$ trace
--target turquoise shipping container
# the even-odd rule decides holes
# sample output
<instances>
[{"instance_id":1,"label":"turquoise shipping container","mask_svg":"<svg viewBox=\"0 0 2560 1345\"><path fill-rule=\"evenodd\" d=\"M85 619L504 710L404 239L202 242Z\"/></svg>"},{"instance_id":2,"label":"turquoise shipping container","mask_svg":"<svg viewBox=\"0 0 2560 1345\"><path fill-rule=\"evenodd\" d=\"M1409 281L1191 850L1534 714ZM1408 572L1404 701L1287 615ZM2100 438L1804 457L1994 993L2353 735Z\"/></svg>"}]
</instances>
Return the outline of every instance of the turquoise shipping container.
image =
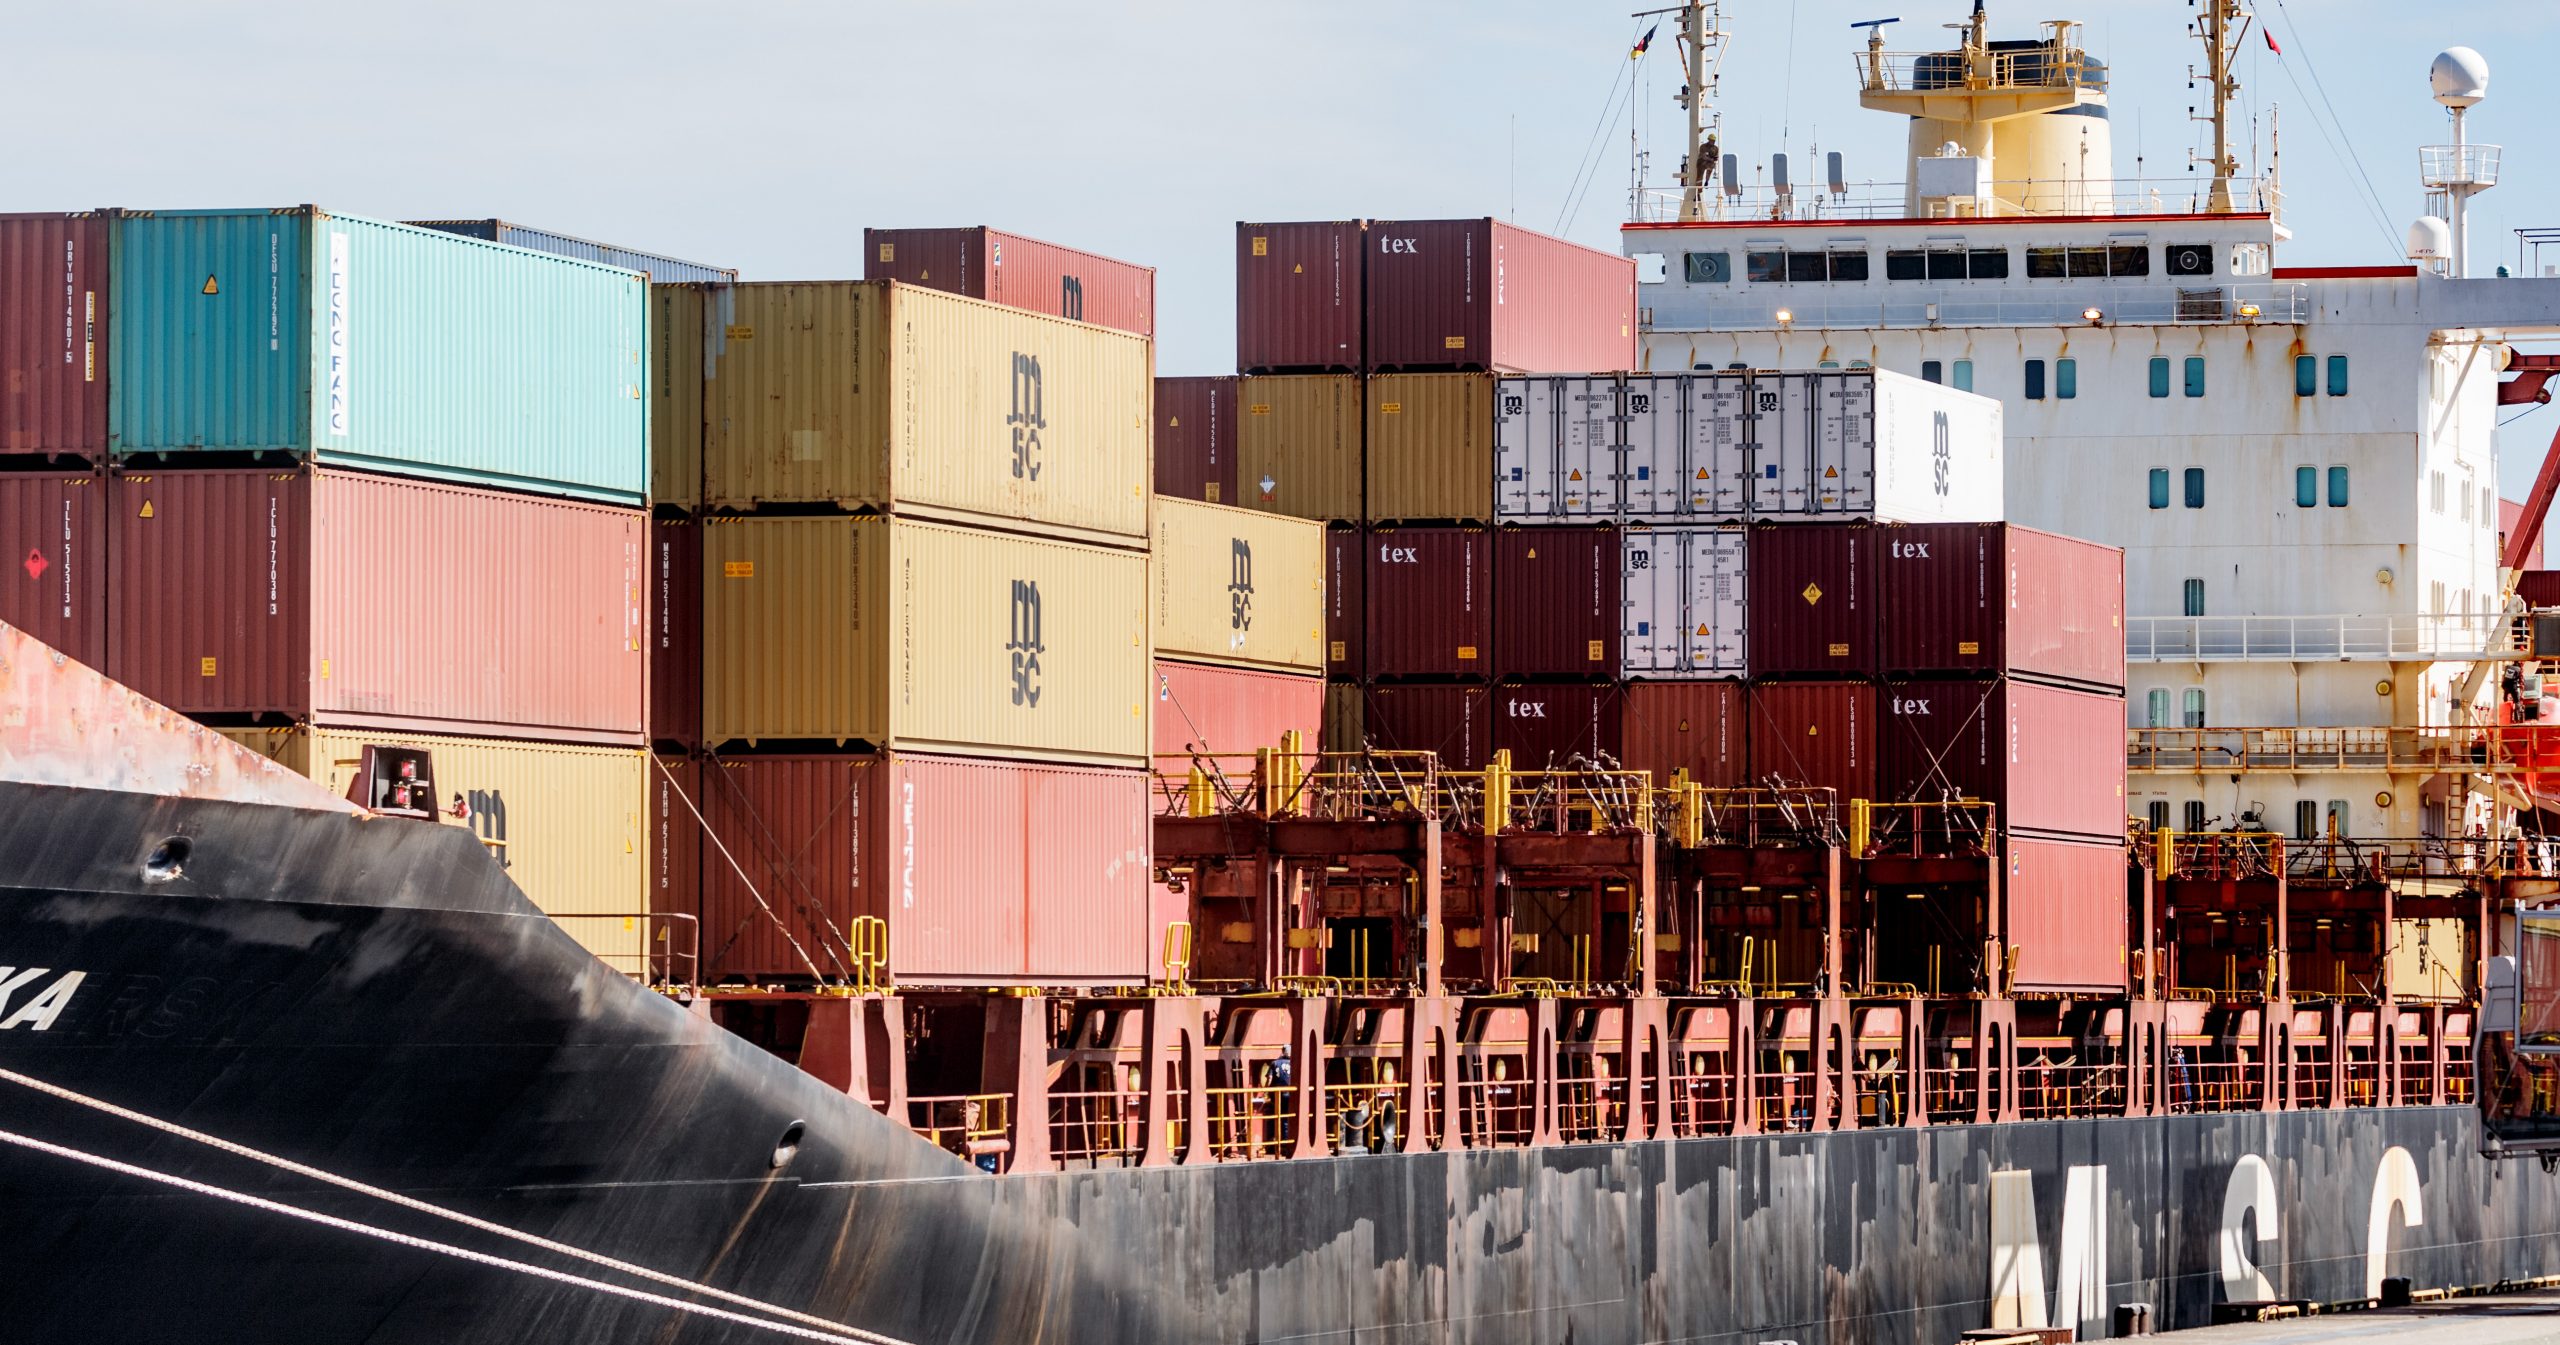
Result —
<instances>
[{"instance_id":1,"label":"turquoise shipping container","mask_svg":"<svg viewBox=\"0 0 2560 1345\"><path fill-rule=\"evenodd\" d=\"M168 454L161 467L220 454L276 453L366 470L613 503L642 504L648 495L647 282L639 273L415 227L324 212L307 206L273 210L122 212L112 230L111 451L122 462Z\"/></svg>"}]
</instances>

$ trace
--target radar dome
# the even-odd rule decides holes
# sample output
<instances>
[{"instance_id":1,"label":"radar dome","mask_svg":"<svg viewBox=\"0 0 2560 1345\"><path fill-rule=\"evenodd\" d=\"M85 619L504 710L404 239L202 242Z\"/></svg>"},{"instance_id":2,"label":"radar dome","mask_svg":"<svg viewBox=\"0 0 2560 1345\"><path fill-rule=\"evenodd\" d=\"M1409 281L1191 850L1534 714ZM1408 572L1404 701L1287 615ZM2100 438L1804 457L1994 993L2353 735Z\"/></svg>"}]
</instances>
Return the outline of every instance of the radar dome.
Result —
<instances>
[{"instance_id":1,"label":"radar dome","mask_svg":"<svg viewBox=\"0 0 2560 1345\"><path fill-rule=\"evenodd\" d=\"M2430 78L2434 100L2449 108L2467 108L2485 100L2489 72L2485 58L2472 48L2457 46L2438 53L2431 65Z\"/></svg>"},{"instance_id":2,"label":"radar dome","mask_svg":"<svg viewBox=\"0 0 2560 1345\"><path fill-rule=\"evenodd\" d=\"M2452 251L2452 236L2450 226L2444 219L2431 215L2422 217L2410 226L2407 232L2407 256L2416 261L2434 261L2450 258Z\"/></svg>"}]
</instances>

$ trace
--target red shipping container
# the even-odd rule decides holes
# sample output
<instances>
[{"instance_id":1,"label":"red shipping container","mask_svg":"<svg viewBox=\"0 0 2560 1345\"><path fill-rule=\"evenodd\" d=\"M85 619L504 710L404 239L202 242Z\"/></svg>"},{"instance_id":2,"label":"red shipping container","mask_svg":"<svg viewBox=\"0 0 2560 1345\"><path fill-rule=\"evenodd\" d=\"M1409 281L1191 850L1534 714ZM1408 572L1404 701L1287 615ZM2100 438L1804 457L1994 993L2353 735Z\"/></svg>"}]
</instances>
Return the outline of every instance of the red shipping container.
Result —
<instances>
[{"instance_id":1,"label":"red shipping container","mask_svg":"<svg viewBox=\"0 0 2560 1345\"><path fill-rule=\"evenodd\" d=\"M1326 631L1326 669L1329 677L1356 678L1365 674L1365 568L1366 534L1355 527L1336 527L1328 530L1325 583Z\"/></svg>"},{"instance_id":2,"label":"red shipping container","mask_svg":"<svg viewBox=\"0 0 2560 1345\"><path fill-rule=\"evenodd\" d=\"M1751 527L1746 558L1746 660L1752 679L1869 677L1877 668L1876 599L1873 576L1876 527L1861 524L1795 523Z\"/></svg>"},{"instance_id":3,"label":"red shipping container","mask_svg":"<svg viewBox=\"0 0 2560 1345\"><path fill-rule=\"evenodd\" d=\"M1363 221L1238 223L1236 241L1236 356L1238 370L1244 374L1358 372L1363 366Z\"/></svg>"},{"instance_id":4,"label":"red shipping container","mask_svg":"<svg viewBox=\"0 0 2560 1345\"><path fill-rule=\"evenodd\" d=\"M2560 571L2535 569L2521 571L2518 576L2517 593L2530 607L2538 609L2560 607Z\"/></svg>"},{"instance_id":5,"label":"red shipping container","mask_svg":"<svg viewBox=\"0 0 2560 1345\"><path fill-rule=\"evenodd\" d=\"M1999 675L2026 676L2117 689L2124 685L2123 552L2117 548L2004 523L1886 525L1877 530L1874 549L1883 671L1888 676Z\"/></svg>"},{"instance_id":6,"label":"red shipping container","mask_svg":"<svg viewBox=\"0 0 2560 1345\"><path fill-rule=\"evenodd\" d=\"M1625 371L1637 367L1635 271L1631 259L1488 219L1371 222L1366 237L1366 367L1372 371L1485 370L1516 373Z\"/></svg>"},{"instance_id":7,"label":"red shipping container","mask_svg":"<svg viewBox=\"0 0 2560 1345\"><path fill-rule=\"evenodd\" d=\"M1490 592L1491 539L1481 528L1373 529L1365 535L1364 564L1367 584L1364 652L1372 678L1486 676L1492 636Z\"/></svg>"},{"instance_id":8,"label":"red shipping container","mask_svg":"<svg viewBox=\"0 0 2560 1345\"><path fill-rule=\"evenodd\" d=\"M2018 950L2013 985L2022 991L2093 991L2124 994L2128 972L2128 868L2126 852L2120 844L2013 838L2007 842L2008 862L2002 878L2006 928L2004 941Z\"/></svg>"},{"instance_id":9,"label":"red shipping container","mask_svg":"<svg viewBox=\"0 0 2560 1345\"><path fill-rule=\"evenodd\" d=\"M1624 617L1621 600L1622 554L1617 530L1605 527L1506 528L1496 535L1495 674L1507 678L1607 678L1616 676Z\"/></svg>"},{"instance_id":10,"label":"red shipping container","mask_svg":"<svg viewBox=\"0 0 2560 1345\"><path fill-rule=\"evenodd\" d=\"M0 620L93 669L106 671L107 646L106 523L108 486L92 474L30 473L0 475Z\"/></svg>"},{"instance_id":11,"label":"red shipping container","mask_svg":"<svg viewBox=\"0 0 2560 1345\"><path fill-rule=\"evenodd\" d=\"M648 786L650 809L648 842L650 853L648 909L653 913L686 916L698 921L701 911L703 832L695 813L703 806L699 758L680 752L653 753ZM669 948L652 951L688 952L698 932L698 925L679 921L666 924ZM699 971L680 966L674 969L677 978L698 977Z\"/></svg>"},{"instance_id":12,"label":"red shipping container","mask_svg":"<svg viewBox=\"0 0 2560 1345\"><path fill-rule=\"evenodd\" d=\"M1153 711L1153 752L1160 758L1197 751L1220 754L1247 754L1258 748L1278 748L1283 733L1295 729L1304 735L1305 751L1317 751L1323 715L1325 685L1322 677L1160 660L1154 662L1157 690ZM1181 762L1158 760L1158 770L1184 770Z\"/></svg>"},{"instance_id":13,"label":"red shipping container","mask_svg":"<svg viewBox=\"0 0 2560 1345\"><path fill-rule=\"evenodd\" d=\"M2004 832L2121 842L2124 837L2126 704L2121 693L2096 693L2012 680L1899 682L1883 685L1878 694L1878 798L1899 802L1931 802L1954 798L1980 799L1997 805Z\"/></svg>"},{"instance_id":14,"label":"red shipping container","mask_svg":"<svg viewBox=\"0 0 2560 1345\"><path fill-rule=\"evenodd\" d=\"M1776 785L1833 789L1843 813L1851 799L1876 797L1875 725L1876 689L1865 683L1806 682L1753 685L1747 693L1749 781L1755 788Z\"/></svg>"},{"instance_id":15,"label":"red shipping container","mask_svg":"<svg viewBox=\"0 0 2560 1345\"><path fill-rule=\"evenodd\" d=\"M111 494L108 673L184 714L586 742L640 743L647 733L645 619L650 519L636 510L310 468L295 470L172 471L116 478Z\"/></svg>"},{"instance_id":16,"label":"red shipping container","mask_svg":"<svg viewBox=\"0 0 2560 1345\"><path fill-rule=\"evenodd\" d=\"M1492 751L1492 699L1490 689L1479 685L1435 684L1374 685L1368 689L1364 727L1368 746L1374 751L1430 751L1438 753L1441 767L1453 770L1481 770Z\"/></svg>"},{"instance_id":17,"label":"red shipping container","mask_svg":"<svg viewBox=\"0 0 2560 1345\"><path fill-rule=\"evenodd\" d=\"M902 281L1041 313L1097 324L1151 338L1154 333L1155 269L982 226L954 228L864 230L864 279Z\"/></svg>"},{"instance_id":18,"label":"red shipping container","mask_svg":"<svg viewBox=\"0 0 2560 1345\"><path fill-rule=\"evenodd\" d=\"M1157 959L1147 940L1151 829L1148 772L894 754L856 756L719 758L704 768L705 817L745 874L745 881L712 851L704 869L703 934L706 981L797 982L848 974L853 921L870 916L886 921L888 972L904 987L1022 984L1093 986L1141 983Z\"/></svg>"},{"instance_id":19,"label":"red shipping container","mask_svg":"<svg viewBox=\"0 0 2560 1345\"><path fill-rule=\"evenodd\" d=\"M1214 503L1237 504L1236 450L1239 379L1232 376L1158 377L1155 381L1155 490L1159 494Z\"/></svg>"},{"instance_id":20,"label":"red shipping container","mask_svg":"<svg viewBox=\"0 0 2560 1345\"><path fill-rule=\"evenodd\" d=\"M701 524L691 517L654 519L649 582L649 732L654 741L690 747L700 745L703 699Z\"/></svg>"},{"instance_id":21,"label":"red shipping container","mask_svg":"<svg viewBox=\"0 0 2560 1345\"><path fill-rule=\"evenodd\" d=\"M1509 750L1514 769L1532 771L1600 768L1603 757L1612 763L1622 760L1621 702L1614 684L1539 684L1505 683L1495 687L1492 706L1493 746L1497 751Z\"/></svg>"},{"instance_id":22,"label":"red shipping container","mask_svg":"<svg viewBox=\"0 0 2560 1345\"><path fill-rule=\"evenodd\" d=\"M105 457L108 429L109 220L100 214L0 214L0 454L71 454L93 462Z\"/></svg>"},{"instance_id":23,"label":"red shipping container","mask_svg":"<svg viewBox=\"0 0 2560 1345\"><path fill-rule=\"evenodd\" d=\"M1745 748L1747 723L1741 683L1715 682L1639 682L1626 684L1621 696L1623 758L1626 768L1652 771L1656 784L1667 784L1676 772L1686 770L1690 779L1709 789L1741 788L1747 784Z\"/></svg>"}]
</instances>

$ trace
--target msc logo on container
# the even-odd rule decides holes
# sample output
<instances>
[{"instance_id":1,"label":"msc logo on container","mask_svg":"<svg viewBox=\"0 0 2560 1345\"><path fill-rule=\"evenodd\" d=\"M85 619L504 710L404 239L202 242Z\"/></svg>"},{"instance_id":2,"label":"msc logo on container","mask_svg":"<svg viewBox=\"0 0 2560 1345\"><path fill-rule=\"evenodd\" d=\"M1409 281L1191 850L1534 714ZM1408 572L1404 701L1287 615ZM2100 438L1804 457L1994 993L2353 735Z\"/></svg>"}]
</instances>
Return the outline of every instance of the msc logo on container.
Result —
<instances>
[{"instance_id":1,"label":"msc logo on container","mask_svg":"<svg viewBox=\"0 0 2560 1345\"><path fill-rule=\"evenodd\" d=\"M1046 428L1041 370L1038 357L1017 351L1012 354L1011 408L1006 421L1011 431L1013 477L1036 482L1042 466L1040 435Z\"/></svg>"},{"instance_id":2,"label":"msc logo on container","mask_svg":"<svg viewBox=\"0 0 2560 1345\"><path fill-rule=\"evenodd\" d=\"M1084 293L1080 278L1072 275L1061 277L1062 292L1060 314L1065 318L1081 321L1084 316Z\"/></svg>"},{"instance_id":3,"label":"msc logo on container","mask_svg":"<svg viewBox=\"0 0 2560 1345\"><path fill-rule=\"evenodd\" d=\"M1952 459L1950 422L1945 412L1941 411L1933 416L1933 442L1932 449L1935 493L1942 497L1950 494Z\"/></svg>"},{"instance_id":4,"label":"msc logo on container","mask_svg":"<svg viewBox=\"0 0 2560 1345\"><path fill-rule=\"evenodd\" d=\"M1231 538L1231 574L1228 588L1231 604L1231 648L1241 648L1251 624L1254 591L1252 554L1249 542L1243 538Z\"/></svg>"},{"instance_id":5,"label":"msc logo on container","mask_svg":"<svg viewBox=\"0 0 2560 1345\"><path fill-rule=\"evenodd\" d=\"M1040 657L1044 650L1041 595L1036 580L1011 580L1010 634L1006 648L1010 659L1013 705L1036 709L1040 693Z\"/></svg>"}]
</instances>

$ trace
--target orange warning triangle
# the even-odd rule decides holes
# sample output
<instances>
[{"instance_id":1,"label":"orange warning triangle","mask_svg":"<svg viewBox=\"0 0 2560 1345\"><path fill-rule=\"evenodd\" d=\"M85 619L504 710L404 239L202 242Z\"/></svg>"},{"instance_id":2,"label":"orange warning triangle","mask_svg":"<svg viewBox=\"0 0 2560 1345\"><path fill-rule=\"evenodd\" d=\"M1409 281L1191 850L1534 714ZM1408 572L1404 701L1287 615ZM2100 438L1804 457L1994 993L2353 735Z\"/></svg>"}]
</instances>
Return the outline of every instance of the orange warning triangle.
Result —
<instances>
[{"instance_id":1,"label":"orange warning triangle","mask_svg":"<svg viewBox=\"0 0 2560 1345\"><path fill-rule=\"evenodd\" d=\"M931 279L929 269L919 274L919 283L929 283Z\"/></svg>"},{"instance_id":2,"label":"orange warning triangle","mask_svg":"<svg viewBox=\"0 0 2560 1345\"><path fill-rule=\"evenodd\" d=\"M1293 274L1303 274L1303 264L1293 265Z\"/></svg>"},{"instance_id":3,"label":"orange warning triangle","mask_svg":"<svg viewBox=\"0 0 2560 1345\"><path fill-rule=\"evenodd\" d=\"M1696 474L1696 479L1701 480L1706 480L1709 476L1708 469L1701 467Z\"/></svg>"},{"instance_id":4,"label":"orange warning triangle","mask_svg":"<svg viewBox=\"0 0 2560 1345\"><path fill-rule=\"evenodd\" d=\"M145 499L140 509L138 517L146 519L153 518L155 514L154 504L150 501Z\"/></svg>"},{"instance_id":5,"label":"orange warning triangle","mask_svg":"<svg viewBox=\"0 0 2560 1345\"><path fill-rule=\"evenodd\" d=\"M217 295L219 291L216 277L209 274L200 292L207 295Z\"/></svg>"},{"instance_id":6,"label":"orange warning triangle","mask_svg":"<svg viewBox=\"0 0 2560 1345\"><path fill-rule=\"evenodd\" d=\"M1168 428L1178 428L1180 424L1178 416L1169 418L1168 423Z\"/></svg>"},{"instance_id":7,"label":"orange warning triangle","mask_svg":"<svg viewBox=\"0 0 2560 1345\"><path fill-rule=\"evenodd\" d=\"M1828 479L1836 479L1838 475L1836 467L1826 467L1824 475Z\"/></svg>"},{"instance_id":8,"label":"orange warning triangle","mask_svg":"<svg viewBox=\"0 0 2560 1345\"><path fill-rule=\"evenodd\" d=\"M1706 625L1702 624L1697 628L1696 635L1703 637L1710 635L1709 629Z\"/></svg>"},{"instance_id":9,"label":"orange warning triangle","mask_svg":"<svg viewBox=\"0 0 2560 1345\"><path fill-rule=\"evenodd\" d=\"M1533 547L1527 551L1525 558L1532 560L1537 559L1537 553Z\"/></svg>"},{"instance_id":10,"label":"orange warning triangle","mask_svg":"<svg viewBox=\"0 0 2560 1345\"><path fill-rule=\"evenodd\" d=\"M1578 481L1582 479L1582 475L1577 468L1569 474L1569 480Z\"/></svg>"}]
</instances>

